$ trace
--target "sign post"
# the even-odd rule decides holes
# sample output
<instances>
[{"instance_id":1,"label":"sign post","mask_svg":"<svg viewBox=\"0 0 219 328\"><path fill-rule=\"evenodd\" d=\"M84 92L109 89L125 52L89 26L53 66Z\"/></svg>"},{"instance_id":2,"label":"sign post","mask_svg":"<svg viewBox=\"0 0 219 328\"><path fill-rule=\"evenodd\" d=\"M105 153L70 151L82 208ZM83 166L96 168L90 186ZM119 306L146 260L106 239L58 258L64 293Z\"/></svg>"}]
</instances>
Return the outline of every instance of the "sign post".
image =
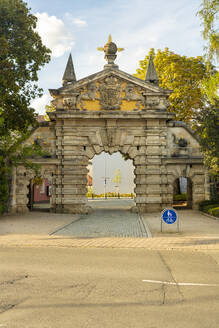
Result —
<instances>
[{"instance_id":1,"label":"sign post","mask_svg":"<svg viewBox=\"0 0 219 328\"><path fill-rule=\"evenodd\" d=\"M179 220L177 212L173 209L164 209L161 215L161 233L162 231L163 221L167 224L175 224L173 223L177 222L177 230L179 233Z\"/></svg>"}]
</instances>

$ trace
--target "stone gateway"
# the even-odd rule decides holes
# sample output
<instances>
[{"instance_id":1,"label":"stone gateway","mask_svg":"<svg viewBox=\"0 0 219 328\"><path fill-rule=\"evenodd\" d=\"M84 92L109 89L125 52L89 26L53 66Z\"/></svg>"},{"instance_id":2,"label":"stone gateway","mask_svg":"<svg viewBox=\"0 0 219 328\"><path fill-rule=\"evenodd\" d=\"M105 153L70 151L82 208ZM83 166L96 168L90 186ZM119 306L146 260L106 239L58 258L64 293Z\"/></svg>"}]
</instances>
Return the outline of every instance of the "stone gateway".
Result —
<instances>
[{"instance_id":1,"label":"stone gateway","mask_svg":"<svg viewBox=\"0 0 219 328\"><path fill-rule=\"evenodd\" d=\"M62 213L87 213L91 211L86 198L88 163L95 155L104 152L111 154L118 151L133 160L135 179L135 210L141 212L154 212L172 206L174 183L180 177L187 177L189 182L189 205L196 210L199 202L208 198L208 178L206 170L203 165L203 157L201 153L198 138L190 128L183 122L174 121L175 114L167 112L168 98L172 91L159 88L159 82L152 58L150 58L145 82L120 70L114 62L118 48L110 37L108 43L100 50L104 51L107 62L102 71L77 81L72 60L70 55L63 78L63 86L58 89L51 89L53 112L49 113L50 122L43 123L33 131L27 143L38 142L49 155L33 159L33 162L41 164L41 177L49 180L51 187L50 207L51 211ZM13 187L11 191L11 211L18 212L28 212L28 193L30 194L35 173L21 165L13 170Z\"/></svg>"}]
</instances>

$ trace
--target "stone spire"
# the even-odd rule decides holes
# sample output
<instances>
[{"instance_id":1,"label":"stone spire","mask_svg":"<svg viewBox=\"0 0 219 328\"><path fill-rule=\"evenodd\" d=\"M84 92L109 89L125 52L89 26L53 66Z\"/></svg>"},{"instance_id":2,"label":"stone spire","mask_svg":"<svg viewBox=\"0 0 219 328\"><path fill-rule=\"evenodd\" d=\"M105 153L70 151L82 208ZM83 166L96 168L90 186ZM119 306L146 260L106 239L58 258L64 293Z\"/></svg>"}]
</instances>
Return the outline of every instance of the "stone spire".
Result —
<instances>
[{"instance_id":1,"label":"stone spire","mask_svg":"<svg viewBox=\"0 0 219 328\"><path fill-rule=\"evenodd\" d=\"M153 61L152 57L150 54L149 60L146 76L145 81L151 83L156 84L154 85L159 85L159 81L158 77Z\"/></svg>"},{"instance_id":2,"label":"stone spire","mask_svg":"<svg viewBox=\"0 0 219 328\"><path fill-rule=\"evenodd\" d=\"M63 77L63 86L68 84L71 83L76 82L76 77L73 64L72 57L70 53L68 60L65 71Z\"/></svg>"}]
</instances>

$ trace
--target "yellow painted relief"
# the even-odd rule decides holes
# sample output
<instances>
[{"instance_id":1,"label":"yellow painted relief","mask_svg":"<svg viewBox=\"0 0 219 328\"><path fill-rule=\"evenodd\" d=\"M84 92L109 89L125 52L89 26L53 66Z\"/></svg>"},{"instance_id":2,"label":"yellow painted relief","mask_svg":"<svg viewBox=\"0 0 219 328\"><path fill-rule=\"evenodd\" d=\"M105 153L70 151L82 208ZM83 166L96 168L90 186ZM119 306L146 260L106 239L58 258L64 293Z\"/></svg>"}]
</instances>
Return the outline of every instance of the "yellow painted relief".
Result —
<instances>
[{"instance_id":1,"label":"yellow painted relief","mask_svg":"<svg viewBox=\"0 0 219 328\"><path fill-rule=\"evenodd\" d=\"M89 111L100 111L101 109L100 105L100 101L98 100L84 100L84 108Z\"/></svg>"},{"instance_id":2,"label":"yellow painted relief","mask_svg":"<svg viewBox=\"0 0 219 328\"><path fill-rule=\"evenodd\" d=\"M133 110L142 110L144 107L144 100L142 95L135 85L131 83L124 82L120 84L120 90L117 94L115 89L115 97L118 102L118 108L111 108L110 110L132 111ZM98 82L90 84L80 95L78 103L78 107L80 110L95 111L105 110L100 102L101 102L101 85L104 85L104 80L102 83ZM105 106L107 107L107 103ZM110 95L110 90L109 93Z\"/></svg>"}]
</instances>

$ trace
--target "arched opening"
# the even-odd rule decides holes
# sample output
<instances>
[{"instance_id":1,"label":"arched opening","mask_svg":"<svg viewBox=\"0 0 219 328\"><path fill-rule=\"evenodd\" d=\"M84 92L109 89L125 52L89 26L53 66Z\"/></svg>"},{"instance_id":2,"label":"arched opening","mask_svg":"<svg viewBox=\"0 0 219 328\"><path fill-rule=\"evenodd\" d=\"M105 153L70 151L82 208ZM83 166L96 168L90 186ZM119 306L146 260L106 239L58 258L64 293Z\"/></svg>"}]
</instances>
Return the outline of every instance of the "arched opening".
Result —
<instances>
[{"instance_id":1,"label":"arched opening","mask_svg":"<svg viewBox=\"0 0 219 328\"><path fill-rule=\"evenodd\" d=\"M190 178L181 176L180 178L175 179L173 186L173 207L179 209L187 209L192 208L192 182Z\"/></svg>"},{"instance_id":2,"label":"arched opening","mask_svg":"<svg viewBox=\"0 0 219 328\"><path fill-rule=\"evenodd\" d=\"M135 186L134 181L134 166L132 161L124 156L119 152L113 153L112 155L103 151L102 153L93 157L92 161L89 162L87 179L88 181L87 187L88 191L87 195L88 201L90 206L95 209L100 207L111 208L123 207L126 209L131 208L135 205L134 198L134 190Z\"/></svg>"},{"instance_id":3,"label":"arched opening","mask_svg":"<svg viewBox=\"0 0 219 328\"><path fill-rule=\"evenodd\" d=\"M48 178L44 178L39 181L38 182L35 178L30 180L30 182L27 187L28 191L28 192L27 196L28 200L27 206L30 211L50 211L51 206L50 202L51 192L51 185Z\"/></svg>"}]
</instances>

